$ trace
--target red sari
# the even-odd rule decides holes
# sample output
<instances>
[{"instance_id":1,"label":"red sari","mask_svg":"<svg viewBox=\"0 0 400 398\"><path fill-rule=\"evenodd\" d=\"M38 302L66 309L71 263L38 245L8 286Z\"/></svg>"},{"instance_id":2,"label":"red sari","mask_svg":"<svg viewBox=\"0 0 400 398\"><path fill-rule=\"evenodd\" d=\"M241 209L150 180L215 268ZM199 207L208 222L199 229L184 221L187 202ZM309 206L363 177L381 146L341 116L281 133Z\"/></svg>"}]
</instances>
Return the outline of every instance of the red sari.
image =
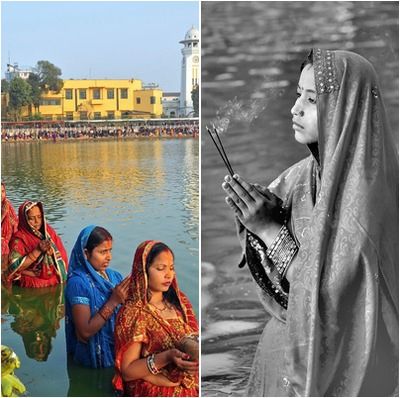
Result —
<instances>
[{"instance_id":1,"label":"red sari","mask_svg":"<svg viewBox=\"0 0 400 398\"><path fill-rule=\"evenodd\" d=\"M68 263L66 251L60 238L56 233L53 228L46 224L42 202L37 202L26 201L19 207L19 222L17 232L14 234L10 243L10 253L9 264L6 273L6 278L8 282L19 281L20 286L37 288L51 286L64 282L66 279ZM51 254L43 253L39 256L37 260L24 270L21 270L27 256L38 246L39 242L44 239L49 239L51 243ZM38 206L41 211L43 219L43 223L41 231L34 230L27 221L27 212L34 206Z\"/></svg>"},{"instance_id":2,"label":"red sari","mask_svg":"<svg viewBox=\"0 0 400 398\"><path fill-rule=\"evenodd\" d=\"M8 258L9 252L9 243L13 234L17 230L18 220L16 213L10 201L5 197L1 204L1 253L2 259ZM5 190L5 186L2 182L2 185ZM3 264L4 268L7 264Z\"/></svg>"},{"instance_id":3,"label":"red sari","mask_svg":"<svg viewBox=\"0 0 400 398\"><path fill-rule=\"evenodd\" d=\"M164 397L175 396L194 397L199 395L198 384L198 374L194 375L184 371L171 364L162 369L162 374L172 381L181 383L175 387L157 386L145 380L141 379L130 381L123 381L121 374L121 364L123 355L131 345L138 342L142 344L141 358L176 347L182 338L189 335L198 335L198 324L191 305L187 297L180 291L175 276L171 286L177 295L182 311L177 319L166 320L161 317L147 301L147 278L145 268L147 256L156 241L146 241L141 244L136 251L131 278L131 287L128 299L118 313L115 330L115 343L116 357L115 361L116 373L113 382L115 388L126 396L160 396Z\"/></svg>"}]
</instances>

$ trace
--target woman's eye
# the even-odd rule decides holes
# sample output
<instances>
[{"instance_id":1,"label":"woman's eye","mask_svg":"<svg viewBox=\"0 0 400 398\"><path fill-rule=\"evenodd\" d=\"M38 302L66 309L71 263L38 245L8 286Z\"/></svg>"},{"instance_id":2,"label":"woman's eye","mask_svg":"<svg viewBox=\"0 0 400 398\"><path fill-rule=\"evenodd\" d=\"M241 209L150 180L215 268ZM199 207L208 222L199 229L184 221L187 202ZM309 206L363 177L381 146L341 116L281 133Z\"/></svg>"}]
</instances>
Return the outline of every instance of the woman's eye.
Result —
<instances>
[{"instance_id":1,"label":"woman's eye","mask_svg":"<svg viewBox=\"0 0 400 398\"><path fill-rule=\"evenodd\" d=\"M312 98L310 98L308 99L310 103L315 104L316 104L316 99Z\"/></svg>"},{"instance_id":2,"label":"woman's eye","mask_svg":"<svg viewBox=\"0 0 400 398\"><path fill-rule=\"evenodd\" d=\"M297 92L296 95L296 96L298 99L301 95L301 93Z\"/></svg>"}]
</instances>

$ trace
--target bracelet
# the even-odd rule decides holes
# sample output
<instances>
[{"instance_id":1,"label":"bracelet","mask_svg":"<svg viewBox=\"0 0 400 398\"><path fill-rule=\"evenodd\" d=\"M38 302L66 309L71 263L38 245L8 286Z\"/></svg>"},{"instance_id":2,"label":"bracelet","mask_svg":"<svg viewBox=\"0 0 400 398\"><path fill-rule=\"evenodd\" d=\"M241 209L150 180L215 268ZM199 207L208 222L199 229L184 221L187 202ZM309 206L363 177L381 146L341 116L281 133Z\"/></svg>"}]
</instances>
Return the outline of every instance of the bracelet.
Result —
<instances>
[{"instance_id":1,"label":"bracelet","mask_svg":"<svg viewBox=\"0 0 400 398\"><path fill-rule=\"evenodd\" d=\"M27 256L32 262L34 262L38 259L39 255L38 257L34 257L33 253L32 255L33 252L34 251L30 252Z\"/></svg>"},{"instance_id":2,"label":"bracelet","mask_svg":"<svg viewBox=\"0 0 400 398\"><path fill-rule=\"evenodd\" d=\"M296 244L285 225L282 226L277 236L272 243L266 252L266 256L270 259L277 269L280 274L284 275L287 268L290 263L297 252L298 248Z\"/></svg>"},{"instance_id":3,"label":"bracelet","mask_svg":"<svg viewBox=\"0 0 400 398\"><path fill-rule=\"evenodd\" d=\"M114 309L112 309L107 303L105 304L104 304L102 308L98 311L98 314L106 321L113 315Z\"/></svg>"},{"instance_id":4,"label":"bracelet","mask_svg":"<svg viewBox=\"0 0 400 398\"><path fill-rule=\"evenodd\" d=\"M147 367L150 373L154 375L155 375L161 372L160 371L156 366L155 363L155 355L154 353L146 357L146 361Z\"/></svg>"}]
</instances>

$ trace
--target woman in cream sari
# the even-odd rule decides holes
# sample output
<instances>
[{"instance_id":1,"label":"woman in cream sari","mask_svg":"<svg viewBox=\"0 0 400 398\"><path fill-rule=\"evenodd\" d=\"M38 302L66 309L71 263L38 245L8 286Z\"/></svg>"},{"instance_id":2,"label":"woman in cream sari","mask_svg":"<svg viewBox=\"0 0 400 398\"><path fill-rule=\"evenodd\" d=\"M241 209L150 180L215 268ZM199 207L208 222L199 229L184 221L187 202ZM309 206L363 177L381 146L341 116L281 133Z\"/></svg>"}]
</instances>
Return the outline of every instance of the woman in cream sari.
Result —
<instances>
[{"instance_id":1,"label":"woman in cream sari","mask_svg":"<svg viewBox=\"0 0 400 398\"><path fill-rule=\"evenodd\" d=\"M288 169L267 188L249 184L240 177L226 177L223 187L227 194L227 202L236 214L246 262L258 285L261 301L272 317L265 328L256 353L248 389L248 396L386 396L398 394L398 157L388 123L375 71L369 62L354 52L314 49L303 64L297 92L298 97L291 111L296 140L309 146L311 155Z\"/></svg>"}]
</instances>

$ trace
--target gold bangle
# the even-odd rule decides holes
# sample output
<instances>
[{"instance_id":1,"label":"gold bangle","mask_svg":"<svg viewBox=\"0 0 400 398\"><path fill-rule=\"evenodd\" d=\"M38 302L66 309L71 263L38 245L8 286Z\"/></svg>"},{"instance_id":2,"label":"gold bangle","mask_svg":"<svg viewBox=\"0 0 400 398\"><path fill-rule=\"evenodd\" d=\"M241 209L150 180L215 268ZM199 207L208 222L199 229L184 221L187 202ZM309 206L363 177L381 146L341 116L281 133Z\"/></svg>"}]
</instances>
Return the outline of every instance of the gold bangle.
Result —
<instances>
[{"instance_id":1,"label":"gold bangle","mask_svg":"<svg viewBox=\"0 0 400 398\"><path fill-rule=\"evenodd\" d=\"M98 314L106 321L113 315L114 309L112 309L107 303L105 304L104 304L102 308L98 311Z\"/></svg>"},{"instance_id":2,"label":"gold bangle","mask_svg":"<svg viewBox=\"0 0 400 398\"><path fill-rule=\"evenodd\" d=\"M34 262L36 261L38 257L34 257L33 253L32 255L33 252L31 252L26 256L33 262Z\"/></svg>"}]
</instances>

